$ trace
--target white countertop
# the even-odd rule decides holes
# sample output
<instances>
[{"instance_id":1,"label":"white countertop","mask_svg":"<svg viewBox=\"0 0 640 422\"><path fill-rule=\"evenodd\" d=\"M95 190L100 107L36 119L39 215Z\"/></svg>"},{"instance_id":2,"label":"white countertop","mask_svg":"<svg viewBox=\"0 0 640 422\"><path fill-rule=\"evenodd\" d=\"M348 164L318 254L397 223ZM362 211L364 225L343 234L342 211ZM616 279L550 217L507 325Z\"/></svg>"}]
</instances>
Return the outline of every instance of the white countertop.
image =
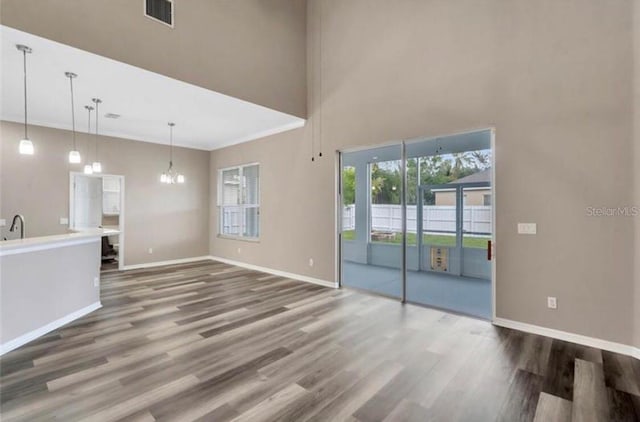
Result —
<instances>
[{"instance_id":1,"label":"white countertop","mask_svg":"<svg viewBox=\"0 0 640 422\"><path fill-rule=\"evenodd\" d=\"M61 246L65 246L71 243L81 243L105 236L116 235L120 233L117 229L110 227L98 228L82 230L76 230L65 234L16 239L0 241L0 256L16 253L20 251L38 250Z\"/></svg>"}]
</instances>

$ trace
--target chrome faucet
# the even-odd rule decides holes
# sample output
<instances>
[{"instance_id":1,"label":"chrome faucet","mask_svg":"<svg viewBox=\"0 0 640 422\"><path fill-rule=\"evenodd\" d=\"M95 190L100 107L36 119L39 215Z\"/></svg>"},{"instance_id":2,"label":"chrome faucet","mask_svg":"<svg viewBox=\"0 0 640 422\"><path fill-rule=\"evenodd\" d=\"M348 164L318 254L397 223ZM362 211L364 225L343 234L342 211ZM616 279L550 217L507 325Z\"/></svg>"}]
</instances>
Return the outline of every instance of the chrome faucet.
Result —
<instances>
[{"instance_id":1,"label":"chrome faucet","mask_svg":"<svg viewBox=\"0 0 640 422\"><path fill-rule=\"evenodd\" d=\"M17 229L16 226L17 220L20 220L20 238L23 239L25 238L25 221L23 216L19 214L18 214L13 217L13 219L12 224L9 230L11 232L15 231Z\"/></svg>"}]
</instances>

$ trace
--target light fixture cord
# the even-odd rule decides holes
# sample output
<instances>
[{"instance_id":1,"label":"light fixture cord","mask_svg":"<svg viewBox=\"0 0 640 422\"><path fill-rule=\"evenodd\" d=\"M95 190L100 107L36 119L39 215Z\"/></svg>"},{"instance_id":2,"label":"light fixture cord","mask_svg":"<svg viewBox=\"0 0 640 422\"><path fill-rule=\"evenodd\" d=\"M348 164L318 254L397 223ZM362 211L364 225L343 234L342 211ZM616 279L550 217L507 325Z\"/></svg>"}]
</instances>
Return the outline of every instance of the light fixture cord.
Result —
<instances>
[{"instance_id":1,"label":"light fixture cord","mask_svg":"<svg viewBox=\"0 0 640 422\"><path fill-rule=\"evenodd\" d=\"M26 50L23 50L23 60L24 68L23 66L24 80L24 118L25 116L24 123L24 134L25 139L28 139L27 128L27 74L26 53L27 55Z\"/></svg>"},{"instance_id":2,"label":"light fixture cord","mask_svg":"<svg viewBox=\"0 0 640 422\"><path fill-rule=\"evenodd\" d=\"M74 151L77 151L76 146L75 120L74 101L73 81L73 77L71 76L69 77L70 81L71 99L72 122L73 144Z\"/></svg>"},{"instance_id":3,"label":"light fixture cord","mask_svg":"<svg viewBox=\"0 0 640 422\"><path fill-rule=\"evenodd\" d=\"M96 128L95 135L95 157L96 163L98 160L98 127L99 115L98 110L100 101L96 101L95 103L96 107L95 106L96 114L96 120L95 124Z\"/></svg>"},{"instance_id":4,"label":"light fixture cord","mask_svg":"<svg viewBox=\"0 0 640 422\"><path fill-rule=\"evenodd\" d=\"M91 133L90 129L91 121L91 108L87 107L88 113L88 126L87 133Z\"/></svg>"},{"instance_id":5,"label":"light fixture cord","mask_svg":"<svg viewBox=\"0 0 640 422\"><path fill-rule=\"evenodd\" d=\"M172 168L173 150L173 125L170 125L170 169Z\"/></svg>"},{"instance_id":6,"label":"light fixture cord","mask_svg":"<svg viewBox=\"0 0 640 422\"><path fill-rule=\"evenodd\" d=\"M87 156L88 158L90 151L91 153L91 110L93 110L93 107L89 106L84 106L85 109L87 109L87 134L89 138L89 142L87 148Z\"/></svg>"}]
</instances>

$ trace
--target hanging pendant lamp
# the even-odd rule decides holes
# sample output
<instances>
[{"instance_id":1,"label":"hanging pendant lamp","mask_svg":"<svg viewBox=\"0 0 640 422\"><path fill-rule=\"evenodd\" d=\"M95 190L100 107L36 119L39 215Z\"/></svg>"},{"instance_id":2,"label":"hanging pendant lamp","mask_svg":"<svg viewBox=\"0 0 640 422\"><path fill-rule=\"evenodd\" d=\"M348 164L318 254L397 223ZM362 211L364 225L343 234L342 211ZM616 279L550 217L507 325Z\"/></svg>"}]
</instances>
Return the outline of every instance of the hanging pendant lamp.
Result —
<instances>
[{"instance_id":1,"label":"hanging pendant lamp","mask_svg":"<svg viewBox=\"0 0 640 422\"><path fill-rule=\"evenodd\" d=\"M96 116L95 139L95 154L94 158L95 160L92 164L92 169L94 173L102 173L102 168L101 163L98 158L98 135L99 113L99 105L102 101L98 98L93 98L92 100L95 104Z\"/></svg>"},{"instance_id":2,"label":"hanging pendant lamp","mask_svg":"<svg viewBox=\"0 0 640 422\"><path fill-rule=\"evenodd\" d=\"M81 162L81 157L80 153L77 149L76 144L75 119L74 100L73 83L73 79L77 77L76 73L69 72L65 72L65 76L69 79L70 83L71 103L72 128L73 144L73 148L70 152L68 158L70 163L74 164Z\"/></svg>"},{"instance_id":3,"label":"hanging pendant lamp","mask_svg":"<svg viewBox=\"0 0 640 422\"><path fill-rule=\"evenodd\" d=\"M85 104L85 108L88 112L88 121L87 132L88 136L87 141L87 146L90 147L89 142L90 144L91 130L91 112L95 109L91 106ZM87 175L93 174L94 171L92 165L88 164L87 163L84 167L84 174L89 174Z\"/></svg>"},{"instance_id":4,"label":"hanging pendant lamp","mask_svg":"<svg viewBox=\"0 0 640 422\"><path fill-rule=\"evenodd\" d=\"M27 131L27 72L26 57L27 53L32 53L32 49L30 47L23 45L19 44L15 47L23 53L23 64L24 86L24 138L20 140L19 147L19 153L23 155L34 155L34 146L31 140L29 139Z\"/></svg>"},{"instance_id":5,"label":"hanging pendant lamp","mask_svg":"<svg viewBox=\"0 0 640 422\"><path fill-rule=\"evenodd\" d=\"M170 128L170 149L169 166L167 171L163 172L160 178L161 183L170 184L180 183L181 184L185 182L185 176L173 169L173 128L176 124L172 122L169 122L168 125Z\"/></svg>"}]
</instances>

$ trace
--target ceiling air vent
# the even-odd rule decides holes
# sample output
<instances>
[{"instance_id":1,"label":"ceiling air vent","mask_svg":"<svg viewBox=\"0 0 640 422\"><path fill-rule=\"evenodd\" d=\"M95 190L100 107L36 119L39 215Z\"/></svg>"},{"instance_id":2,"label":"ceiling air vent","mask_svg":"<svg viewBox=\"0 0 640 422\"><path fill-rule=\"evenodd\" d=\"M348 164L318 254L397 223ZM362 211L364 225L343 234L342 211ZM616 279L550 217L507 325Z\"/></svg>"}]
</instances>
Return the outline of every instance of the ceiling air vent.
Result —
<instances>
[{"instance_id":1,"label":"ceiling air vent","mask_svg":"<svg viewBox=\"0 0 640 422\"><path fill-rule=\"evenodd\" d=\"M120 116L119 114L111 113L106 113L104 116L105 118L116 119L120 118Z\"/></svg>"},{"instance_id":2,"label":"ceiling air vent","mask_svg":"<svg viewBox=\"0 0 640 422\"><path fill-rule=\"evenodd\" d=\"M173 27L173 0L144 0L145 4L145 16L166 24Z\"/></svg>"}]
</instances>

